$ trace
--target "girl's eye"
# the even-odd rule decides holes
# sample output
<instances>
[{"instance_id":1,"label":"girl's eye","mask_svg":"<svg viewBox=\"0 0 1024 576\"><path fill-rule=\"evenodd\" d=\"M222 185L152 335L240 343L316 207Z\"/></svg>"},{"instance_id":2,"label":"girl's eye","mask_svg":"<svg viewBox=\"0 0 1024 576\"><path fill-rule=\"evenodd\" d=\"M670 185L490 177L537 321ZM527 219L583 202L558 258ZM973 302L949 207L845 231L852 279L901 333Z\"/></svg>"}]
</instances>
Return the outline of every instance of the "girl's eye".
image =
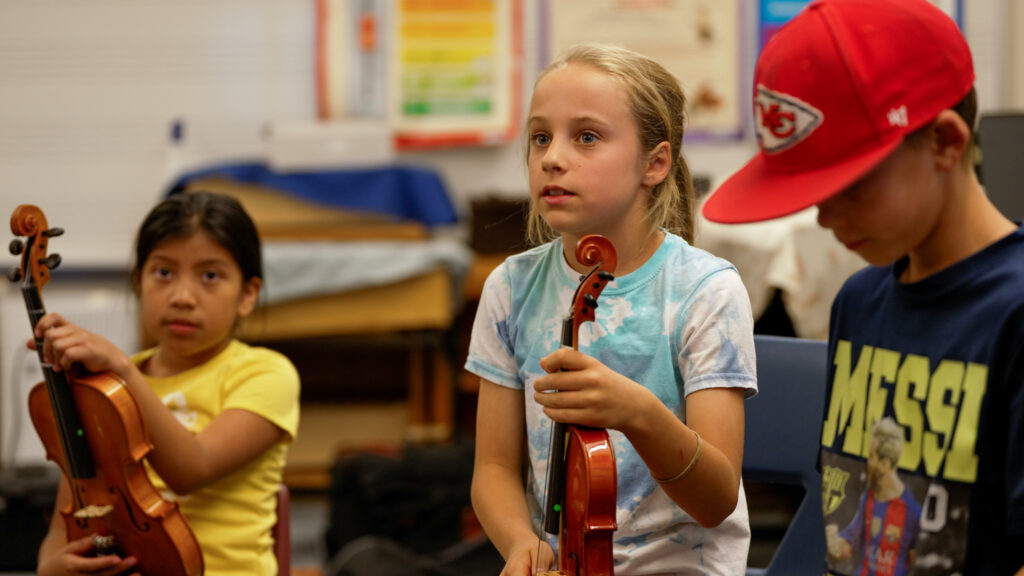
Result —
<instances>
[{"instance_id":1,"label":"girl's eye","mask_svg":"<svg viewBox=\"0 0 1024 576\"><path fill-rule=\"evenodd\" d=\"M220 278L220 274L216 271L212 270L202 272L202 277L203 281L210 282L214 281Z\"/></svg>"},{"instance_id":2,"label":"girl's eye","mask_svg":"<svg viewBox=\"0 0 1024 576\"><path fill-rule=\"evenodd\" d=\"M583 132L579 137L580 142L584 144L592 144L597 142L597 135L593 133L589 132Z\"/></svg>"},{"instance_id":3,"label":"girl's eye","mask_svg":"<svg viewBox=\"0 0 1024 576\"><path fill-rule=\"evenodd\" d=\"M531 140L534 145L539 146L546 146L550 141L550 137L546 134L540 133L536 133L531 136Z\"/></svg>"},{"instance_id":4,"label":"girl's eye","mask_svg":"<svg viewBox=\"0 0 1024 576\"><path fill-rule=\"evenodd\" d=\"M153 269L153 275L160 279L165 279L171 277L171 272L169 268L165 267L157 267Z\"/></svg>"}]
</instances>

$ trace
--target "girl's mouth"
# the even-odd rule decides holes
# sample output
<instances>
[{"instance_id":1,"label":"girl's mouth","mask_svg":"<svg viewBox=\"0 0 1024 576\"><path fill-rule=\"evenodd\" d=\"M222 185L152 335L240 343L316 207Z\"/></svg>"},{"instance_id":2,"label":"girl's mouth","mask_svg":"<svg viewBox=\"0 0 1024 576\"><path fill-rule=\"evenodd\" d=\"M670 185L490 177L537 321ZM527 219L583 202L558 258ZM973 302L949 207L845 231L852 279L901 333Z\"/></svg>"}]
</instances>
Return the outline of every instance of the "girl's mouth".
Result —
<instances>
[{"instance_id":1,"label":"girl's mouth","mask_svg":"<svg viewBox=\"0 0 1024 576\"><path fill-rule=\"evenodd\" d=\"M545 187L542 191L541 197L547 204L555 204L566 201L569 198L575 196L574 194L558 187Z\"/></svg>"},{"instance_id":2,"label":"girl's mouth","mask_svg":"<svg viewBox=\"0 0 1024 576\"><path fill-rule=\"evenodd\" d=\"M197 325L190 322L178 320L165 321L165 325L171 333L181 335L185 335L193 333L198 329Z\"/></svg>"}]
</instances>

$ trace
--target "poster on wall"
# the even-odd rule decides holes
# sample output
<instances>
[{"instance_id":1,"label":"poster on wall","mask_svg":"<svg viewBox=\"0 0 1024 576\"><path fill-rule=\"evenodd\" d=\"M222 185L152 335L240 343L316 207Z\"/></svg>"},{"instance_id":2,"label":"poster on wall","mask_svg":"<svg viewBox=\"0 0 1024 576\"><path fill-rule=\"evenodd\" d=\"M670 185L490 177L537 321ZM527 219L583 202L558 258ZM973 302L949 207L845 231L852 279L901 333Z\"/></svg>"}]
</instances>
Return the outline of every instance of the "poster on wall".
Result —
<instances>
[{"instance_id":1,"label":"poster on wall","mask_svg":"<svg viewBox=\"0 0 1024 576\"><path fill-rule=\"evenodd\" d=\"M663 65L680 80L688 99L688 136L734 139L742 136L743 119L740 102L742 57L741 14L738 0L545 0L541 5L542 67L568 46L583 42L607 42L626 47L651 57Z\"/></svg>"},{"instance_id":2,"label":"poster on wall","mask_svg":"<svg viewBox=\"0 0 1024 576\"><path fill-rule=\"evenodd\" d=\"M351 117L376 117L384 119L394 134L397 149L411 149L503 143L515 137L521 106L522 43L521 0L318 0L318 95L320 119L341 120Z\"/></svg>"},{"instance_id":3,"label":"poster on wall","mask_svg":"<svg viewBox=\"0 0 1024 576\"><path fill-rule=\"evenodd\" d=\"M759 49L773 36L782 25L794 16L808 4L811 0L760 0L758 29ZM962 0L929 0L956 21L959 27L963 28Z\"/></svg>"}]
</instances>

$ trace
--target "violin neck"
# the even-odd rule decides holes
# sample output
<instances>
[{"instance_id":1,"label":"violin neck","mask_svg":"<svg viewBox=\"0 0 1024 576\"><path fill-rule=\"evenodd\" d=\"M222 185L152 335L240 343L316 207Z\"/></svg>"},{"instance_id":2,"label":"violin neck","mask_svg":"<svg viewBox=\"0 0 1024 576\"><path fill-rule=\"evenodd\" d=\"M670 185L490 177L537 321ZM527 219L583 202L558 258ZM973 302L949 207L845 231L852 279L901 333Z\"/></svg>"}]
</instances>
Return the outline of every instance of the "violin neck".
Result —
<instances>
[{"instance_id":1,"label":"violin neck","mask_svg":"<svg viewBox=\"0 0 1024 576\"><path fill-rule=\"evenodd\" d=\"M568 431L566 425L561 422L554 422L553 427L551 445L549 452L549 463L546 490L544 518L544 530L550 534L559 534L560 528L560 514L564 505L567 436ZM572 348L575 330L574 317L570 314L563 319L561 341L562 346Z\"/></svg>"},{"instance_id":2,"label":"violin neck","mask_svg":"<svg viewBox=\"0 0 1024 576\"><path fill-rule=\"evenodd\" d=\"M549 462L547 483L546 506L544 516L544 529L547 533L557 535L560 531L560 520L564 502L565 485L567 429L565 424L561 422L555 422L553 426L551 446L549 453Z\"/></svg>"},{"instance_id":3,"label":"violin neck","mask_svg":"<svg viewBox=\"0 0 1024 576\"><path fill-rule=\"evenodd\" d=\"M43 340L36 338L35 342L38 356L43 370L44 379L54 417L60 437L69 473L75 479L95 477L95 466L71 391L64 373L53 370L51 365L44 359ZM22 287L22 293L25 301L33 331L46 312L39 291L35 285L27 284Z\"/></svg>"}]
</instances>

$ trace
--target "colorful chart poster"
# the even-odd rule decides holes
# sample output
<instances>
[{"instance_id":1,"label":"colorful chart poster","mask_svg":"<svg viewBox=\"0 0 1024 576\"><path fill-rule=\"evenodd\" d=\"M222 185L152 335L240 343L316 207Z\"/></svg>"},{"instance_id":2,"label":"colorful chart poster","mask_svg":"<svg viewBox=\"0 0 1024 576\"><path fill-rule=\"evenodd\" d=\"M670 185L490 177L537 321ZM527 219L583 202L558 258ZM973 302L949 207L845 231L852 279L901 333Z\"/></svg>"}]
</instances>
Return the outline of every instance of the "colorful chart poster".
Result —
<instances>
[{"instance_id":1,"label":"colorful chart poster","mask_svg":"<svg viewBox=\"0 0 1024 576\"><path fill-rule=\"evenodd\" d=\"M395 42L391 82L391 117L399 135L399 144L409 148L419 145L477 143L506 140L514 134L513 114L518 98L518 76L509 72L519 68L518 30L514 24L518 19L518 6L507 0L398 0L395 18Z\"/></svg>"},{"instance_id":2,"label":"colorful chart poster","mask_svg":"<svg viewBox=\"0 0 1024 576\"><path fill-rule=\"evenodd\" d=\"M515 137L521 108L522 38L521 0L318 0L317 87L319 113L323 120L342 120L355 117L383 118L394 133L396 148L405 149L500 143Z\"/></svg>"}]
</instances>

